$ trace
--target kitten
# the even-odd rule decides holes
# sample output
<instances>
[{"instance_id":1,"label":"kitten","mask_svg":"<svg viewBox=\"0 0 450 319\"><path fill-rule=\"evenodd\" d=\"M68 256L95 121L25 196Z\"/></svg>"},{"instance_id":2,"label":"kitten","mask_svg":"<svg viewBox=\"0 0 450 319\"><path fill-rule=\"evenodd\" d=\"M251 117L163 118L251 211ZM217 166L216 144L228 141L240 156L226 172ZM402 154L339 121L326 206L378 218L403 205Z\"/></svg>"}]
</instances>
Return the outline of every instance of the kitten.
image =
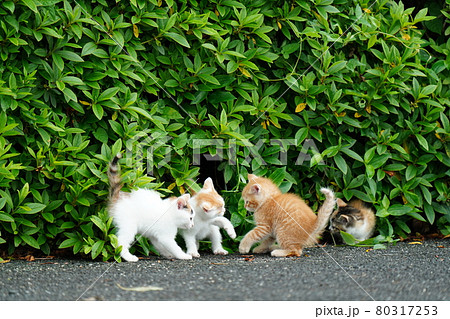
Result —
<instances>
[{"instance_id":1,"label":"kitten","mask_svg":"<svg viewBox=\"0 0 450 319\"><path fill-rule=\"evenodd\" d=\"M335 197L333 192L329 189L325 188L321 188L321 192L326 196L325 200L317 216L311 209L300 197L294 194L290 193L283 194L275 184L269 179L249 174L248 177L249 181L243 190L242 195L245 202L245 208L249 211L254 213L254 219L257 226L246 235L241 242L239 248L240 253L248 253L254 243L261 241L261 244L252 251L255 253L263 253L271 251L271 255L276 257L301 256L303 247L311 246L316 243L318 237L323 231L328 223L329 217L333 211L335 204ZM276 241L279 247L273 245Z\"/></svg>"},{"instance_id":2,"label":"kitten","mask_svg":"<svg viewBox=\"0 0 450 319\"><path fill-rule=\"evenodd\" d=\"M135 262L139 259L130 253L129 249L134 240L136 234L140 234L150 239L154 247L164 256L168 258L187 259L192 259L191 255L184 253L175 240L178 228L184 228L188 229L193 227L194 213L189 204L190 195L186 194L177 198L173 197L165 199L161 198L159 193L153 190L144 189L140 189L127 193L121 191L121 189L118 160L122 156L118 153L109 165L108 174L110 186L110 201L108 210L113 219L114 223L118 229L117 233L118 243L122 248L120 255L125 260L131 262Z\"/></svg>"},{"instance_id":3,"label":"kitten","mask_svg":"<svg viewBox=\"0 0 450 319\"><path fill-rule=\"evenodd\" d=\"M354 200L347 204L339 198L337 201L338 208L331 216L329 229L332 235L336 235L340 237L340 232L341 230L350 234L359 241L363 241L369 238L373 235L375 229L376 219L374 211L365 203L360 200Z\"/></svg>"},{"instance_id":4,"label":"kitten","mask_svg":"<svg viewBox=\"0 0 450 319\"><path fill-rule=\"evenodd\" d=\"M221 238L220 228L224 228L232 239L236 238L236 233L231 223L227 218L223 217L225 210L223 198L216 192L211 178L207 178L204 183L203 187L199 193L194 194L190 201L191 206L195 212L194 223L194 227L190 229L183 229L180 232L186 244L187 254L191 255L194 257L200 257L198 251L199 245L199 241L208 238L211 240L212 250L214 254L225 255L229 253L221 246L222 236Z\"/></svg>"}]
</instances>

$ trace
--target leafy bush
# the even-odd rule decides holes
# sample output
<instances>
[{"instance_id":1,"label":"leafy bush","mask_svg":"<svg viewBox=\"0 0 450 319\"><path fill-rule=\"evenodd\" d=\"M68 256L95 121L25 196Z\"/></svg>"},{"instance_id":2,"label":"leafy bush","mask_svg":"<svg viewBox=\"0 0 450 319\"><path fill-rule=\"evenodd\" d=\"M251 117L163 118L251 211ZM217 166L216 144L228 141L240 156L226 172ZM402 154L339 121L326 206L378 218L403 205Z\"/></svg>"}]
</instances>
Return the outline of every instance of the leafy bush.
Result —
<instances>
[{"instance_id":1,"label":"leafy bush","mask_svg":"<svg viewBox=\"0 0 450 319\"><path fill-rule=\"evenodd\" d=\"M388 241L411 232L409 221L416 219L435 225L446 235L450 234L449 187L449 49L449 1L442 10L440 34L425 35L434 32L424 25L433 21L426 9L405 8L402 2L325 0L270 1L192 0L183 2L154 0L106 1L23 0L0 2L0 102L2 112L0 118L0 244L11 254L16 248L26 245L48 254L58 248L70 248L75 253L106 260L118 255L117 239L105 208L108 190L106 168L113 154L121 151L128 154L122 163L125 186L130 187L151 187L166 194L182 192L212 174L226 201L229 216L241 237L252 227L239 196L249 172L270 177L284 190L298 193L316 209L321 201L317 194L320 186L331 184L342 199L359 198L375 205L379 219L377 242ZM141 238L137 249L146 254L152 249L147 240ZM238 243L226 238L225 247L235 252Z\"/></svg>"}]
</instances>

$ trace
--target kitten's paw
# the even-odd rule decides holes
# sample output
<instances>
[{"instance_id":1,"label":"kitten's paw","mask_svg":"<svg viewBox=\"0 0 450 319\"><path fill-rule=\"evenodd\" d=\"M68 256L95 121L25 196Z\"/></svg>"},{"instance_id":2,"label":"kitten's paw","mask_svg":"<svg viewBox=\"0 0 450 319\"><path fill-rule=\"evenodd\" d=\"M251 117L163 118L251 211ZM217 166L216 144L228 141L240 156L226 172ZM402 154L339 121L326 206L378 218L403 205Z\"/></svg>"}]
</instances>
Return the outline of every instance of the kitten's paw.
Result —
<instances>
[{"instance_id":1,"label":"kitten's paw","mask_svg":"<svg viewBox=\"0 0 450 319\"><path fill-rule=\"evenodd\" d=\"M130 254L129 256L122 256L122 258L126 260L128 262L137 262L139 260L138 257L135 256Z\"/></svg>"},{"instance_id":2,"label":"kitten's paw","mask_svg":"<svg viewBox=\"0 0 450 319\"><path fill-rule=\"evenodd\" d=\"M302 250L290 250L280 249L276 249L271 252L271 256L276 257L300 257L302 253Z\"/></svg>"},{"instance_id":3,"label":"kitten's paw","mask_svg":"<svg viewBox=\"0 0 450 319\"><path fill-rule=\"evenodd\" d=\"M190 252L188 250L187 254L191 255L192 257L199 258L200 256L200 254L199 253L195 251L194 253L194 251Z\"/></svg>"},{"instance_id":4,"label":"kitten's paw","mask_svg":"<svg viewBox=\"0 0 450 319\"><path fill-rule=\"evenodd\" d=\"M188 254L184 254L186 255L181 255L177 257L177 259L186 260L190 260L194 257Z\"/></svg>"},{"instance_id":5,"label":"kitten's paw","mask_svg":"<svg viewBox=\"0 0 450 319\"><path fill-rule=\"evenodd\" d=\"M271 251L270 247L266 247L262 245L261 245L259 246L258 246L253 249L253 253L262 254L262 253L266 253Z\"/></svg>"},{"instance_id":6,"label":"kitten's paw","mask_svg":"<svg viewBox=\"0 0 450 319\"><path fill-rule=\"evenodd\" d=\"M235 239L236 237L236 233L234 229L235 228L225 228L226 231L231 239Z\"/></svg>"},{"instance_id":7,"label":"kitten's paw","mask_svg":"<svg viewBox=\"0 0 450 319\"><path fill-rule=\"evenodd\" d=\"M216 255L227 255L228 253L228 251L227 251L222 248L218 249L217 249L212 252Z\"/></svg>"},{"instance_id":8,"label":"kitten's paw","mask_svg":"<svg viewBox=\"0 0 450 319\"><path fill-rule=\"evenodd\" d=\"M249 253L251 247L249 247L246 245L242 245L242 242L241 245L239 247L239 251L241 254L245 254Z\"/></svg>"}]
</instances>

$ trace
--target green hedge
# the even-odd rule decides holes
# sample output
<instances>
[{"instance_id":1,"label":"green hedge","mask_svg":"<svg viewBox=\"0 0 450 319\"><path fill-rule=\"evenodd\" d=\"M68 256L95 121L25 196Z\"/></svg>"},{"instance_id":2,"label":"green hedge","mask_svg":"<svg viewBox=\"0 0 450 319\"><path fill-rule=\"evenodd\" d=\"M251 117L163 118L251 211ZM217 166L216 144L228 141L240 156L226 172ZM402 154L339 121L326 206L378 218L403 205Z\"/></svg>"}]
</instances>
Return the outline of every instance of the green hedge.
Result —
<instances>
[{"instance_id":1,"label":"green hedge","mask_svg":"<svg viewBox=\"0 0 450 319\"><path fill-rule=\"evenodd\" d=\"M20 246L29 246L48 254L59 248L71 249L74 253L107 260L117 255L117 239L105 209L108 190L106 167L113 154L121 151L128 156L122 163L126 187L151 187L167 194L183 191L195 181L201 184L211 168L228 206L228 214L241 238L252 226L239 196L249 172L270 177L284 190L298 193L316 209L322 199L317 195L320 186L331 185L342 199L358 198L374 204L377 209L379 235L374 243L394 240L411 232L410 221L417 219L434 225L445 235L450 234L449 183L449 81L450 75L449 4L432 3L434 20L426 8L407 8L400 2L383 0L377 1L318 0L276 1L191 0L187 1L136 0L108 1L17 0L0 2L0 248L11 254ZM146 254L153 248L144 238L135 248ZM224 246L236 252L237 243L227 238ZM216 155L215 161L205 161L205 154Z\"/></svg>"}]
</instances>

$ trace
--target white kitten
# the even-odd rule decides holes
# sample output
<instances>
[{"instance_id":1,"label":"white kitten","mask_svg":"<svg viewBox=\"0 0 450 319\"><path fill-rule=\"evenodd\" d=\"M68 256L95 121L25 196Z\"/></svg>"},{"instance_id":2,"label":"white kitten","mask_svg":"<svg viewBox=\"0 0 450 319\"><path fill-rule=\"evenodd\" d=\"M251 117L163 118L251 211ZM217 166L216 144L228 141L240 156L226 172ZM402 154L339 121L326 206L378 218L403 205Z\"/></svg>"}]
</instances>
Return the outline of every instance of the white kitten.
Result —
<instances>
[{"instance_id":1,"label":"white kitten","mask_svg":"<svg viewBox=\"0 0 450 319\"><path fill-rule=\"evenodd\" d=\"M164 256L168 258L187 259L192 259L192 256L183 252L176 242L175 237L179 228L183 228L188 229L193 227L194 223L194 213L189 204L190 195L186 194L177 198L173 197L165 199L161 198L159 193L155 191L146 189L139 189L130 193L121 192L120 177L118 173L119 169L118 162L120 155L118 153L109 166L108 174L110 185L110 198L109 213L113 217L113 221L118 229L117 234L119 246L122 246L121 257L127 261L133 262L138 261L138 258L130 253L129 249L133 242L136 234L140 234L150 239L154 247Z\"/></svg>"},{"instance_id":2,"label":"white kitten","mask_svg":"<svg viewBox=\"0 0 450 319\"><path fill-rule=\"evenodd\" d=\"M208 238L211 240L212 248L214 254L225 255L229 253L223 248L221 243L222 239L220 231L220 228L224 228L232 239L236 238L236 233L231 223L227 218L223 217L225 211L223 198L216 192L211 178L207 178L204 183L204 185L200 192L196 194L190 199L190 203L195 213L194 222L194 227L190 229L183 229L180 232L186 242L187 254L197 257L201 255L198 253L199 241Z\"/></svg>"}]
</instances>

